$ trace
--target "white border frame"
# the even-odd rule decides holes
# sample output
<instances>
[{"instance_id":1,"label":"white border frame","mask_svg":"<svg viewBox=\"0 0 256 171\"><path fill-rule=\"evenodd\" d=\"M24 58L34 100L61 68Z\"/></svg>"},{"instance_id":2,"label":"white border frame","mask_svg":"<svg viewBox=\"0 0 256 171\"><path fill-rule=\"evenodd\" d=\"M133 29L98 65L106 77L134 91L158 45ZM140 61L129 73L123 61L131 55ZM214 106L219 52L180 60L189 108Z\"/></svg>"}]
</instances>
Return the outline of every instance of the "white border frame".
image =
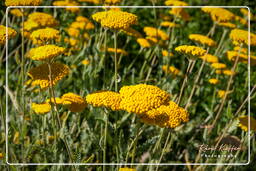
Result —
<instances>
[{"instance_id":1,"label":"white border frame","mask_svg":"<svg viewBox=\"0 0 256 171\"><path fill-rule=\"evenodd\" d=\"M6 92L6 138L5 136L6 144L6 159L5 163L8 165L24 166L31 165L62 165L89 166L101 166L105 165L110 166L119 166L126 165L124 166L131 165L129 166L136 165L157 165L161 166L184 165L210 165L214 166L219 165L232 165L236 166L249 165L250 161L250 106L250 34L248 34L248 57L249 55L248 62L248 114L248 128L249 126L248 133L248 162L246 163L9 163L8 160L8 124L9 120L8 109L8 95ZM118 8L153 8L157 8L157 9L161 8L165 9L178 8L200 8L204 7L215 8L247 8L248 10L248 32L250 32L250 8L247 6L10 6L6 8L6 87L8 90L8 13L10 9L14 8Z\"/></svg>"}]
</instances>

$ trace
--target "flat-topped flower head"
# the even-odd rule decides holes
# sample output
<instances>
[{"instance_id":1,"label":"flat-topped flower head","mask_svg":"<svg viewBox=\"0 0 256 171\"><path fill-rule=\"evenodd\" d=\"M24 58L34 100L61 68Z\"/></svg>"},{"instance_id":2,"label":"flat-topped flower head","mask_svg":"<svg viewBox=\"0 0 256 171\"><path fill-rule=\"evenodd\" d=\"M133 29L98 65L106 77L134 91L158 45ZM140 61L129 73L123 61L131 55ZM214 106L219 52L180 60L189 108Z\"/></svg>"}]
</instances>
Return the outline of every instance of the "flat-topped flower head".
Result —
<instances>
[{"instance_id":1,"label":"flat-topped flower head","mask_svg":"<svg viewBox=\"0 0 256 171\"><path fill-rule=\"evenodd\" d=\"M143 29L146 35L150 37L154 37L159 38L163 40L168 40L169 37L168 37L167 33L166 33L163 31L159 29L152 27L144 27L144 29Z\"/></svg>"},{"instance_id":2,"label":"flat-topped flower head","mask_svg":"<svg viewBox=\"0 0 256 171\"><path fill-rule=\"evenodd\" d=\"M121 96L122 100L120 104L121 109L138 114L141 114L158 107L169 102L169 94L165 91L164 91L157 87L152 85L140 84L137 85L125 86L121 88L119 92Z\"/></svg>"},{"instance_id":3,"label":"flat-topped flower head","mask_svg":"<svg viewBox=\"0 0 256 171\"><path fill-rule=\"evenodd\" d=\"M0 45L2 45L6 43L6 40L7 36L8 36L8 40L11 38L15 37L17 34L17 32L13 29L9 27L7 29L7 33L8 35L6 35L6 27L2 25L0 25Z\"/></svg>"},{"instance_id":4,"label":"flat-topped flower head","mask_svg":"<svg viewBox=\"0 0 256 171\"><path fill-rule=\"evenodd\" d=\"M34 86L38 85L42 88L46 88L52 85L53 85L53 86L57 84L57 82L61 80L63 78L69 73L69 69L67 65L59 63L52 63L51 65L50 63L51 71L51 76L52 84L51 83L49 77L49 68L47 64L42 64L29 70L28 74L30 78L31 76L32 82L32 86Z\"/></svg>"},{"instance_id":5,"label":"flat-topped flower head","mask_svg":"<svg viewBox=\"0 0 256 171\"><path fill-rule=\"evenodd\" d=\"M215 85L219 83L219 80L215 78L212 78L208 80L209 83Z\"/></svg>"},{"instance_id":6,"label":"flat-topped flower head","mask_svg":"<svg viewBox=\"0 0 256 171\"><path fill-rule=\"evenodd\" d=\"M173 53L169 52L166 50L162 50L162 53L163 57L172 57L173 55Z\"/></svg>"},{"instance_id":7,"label":"flat-topped flower head","mask_svg":"<svg viewBox=\"0 0 256 171\"><path fill-rule=\"evenodd\" d=\"M104 107L109 108L114 111L121 110L120 107L121 98L120 94L115 92L109 91L96 91L86 96L86 99L87 103L93 105L95 107Z\"/></svg>"},{"instance_id":8,"label":"flat-topped flower head","mask_svg":"<svg viewBox=\"0 0 256 171\"><path fill-rule=\"evenodd\" d=\"M203 60L204 60L209 63L218 63L219 61L218 57L210 54L205 54L205 55L198 57L201 58Z\"/></svg>"},{"instance_id":9,"label":"flat-topped flower head","mask_svg":"<svg viewBox=\"0 0 256 171\"><path fill-rule=\"evenodd\" d=\"M6 0L5 3L6 6L37 6L41 4L42 2L42 0Z\"/></svg>"},{"instance_id":10,"label":"flat-topped flower head","mask_svg":"<svg viewBox=\"0 0 256 171\"><path fill-rule=\"evenodd\" d=\"M248 131L249 127L249 122L250 124L250 130L252 131L256 131L256 121L253 117L245 116L241 116L237 119L239 119L239 123L238 125L242 130L247 131ZM250 118L250 122L249 120Z\"/></svg>"},{"instance_id":11,"label":"flat-topped flower head","mask_svg":"<svg viewBox=\"0 0 256 171\"><path fill-rule=\"evenodd\" d=\"M53 4L55 6L79 6L79 4L78 3L74 1L71 1L67 0L69 1L54 1ZM77 7L73 7L71 8L65 8L67 12L68 11L75 13L80 11L81 10Z\"/></svg>"},{"instance_id":12,"label":"flat-topped flower head","mask_svg":"<svg viewBox=\"0 0 256 171\"><path fill-rule=\"evenodd\" d=\"M165 5L168 6L187 6L189 5L185 2L177 0L167 0L166 2L165 0Z\"/></svg>"},{"instance_id":13,"label":"flat-topped flower head","mask_svg":"<svg viewBox=\"0 0 256 171\"><path fill-rule=\"evenodd\" d=\"M180 25L173 22L165 21L164 21L159 24L163 27L173 28L171 27L179 27Z\"/></svg>"},{"instance_id":14,"label":"flat-topped flower head","mask_svg":"<svg viewBox=\"0 0 256 171\"><path fill-rule=\"evenodd\" d=\"M211 46L215 46L216 44L216 42L210 38L206 36L198 34L190 34L189 37L189 39L204 45Z\"/></svg>"},{"instance_id":15,"label":"flat-topped flower head","mask_svg":"<svg viewBox=\"0 0 256 171\"><path fill-rule=\"evenodd\" d=\"M177 47L176 46L175 51L186 54L187 56L188 54L188 56L193 58L194 57L202 56L206 54L206 50L205 50L201 48L196 46L182 45Z\"/></svg>"},{"instance_id":16,"label":"flat-topped flower head","mask_svg":"<svg viewBox=\"0 0 256 171\"><path fill-rule=\"evenodd\" d=\"M61 41L60 40L60 34L58 30L51 28L43 28L45 29L40 29L33 31L30 35L30 39L31 39L33 44L40 45L46 44L47 43L53 40L57 42Z\"/></svg>"},{"instance_id":17,"label":"flat-topped flower head","mask_svg":"<svg viewBox=\"0 0 256 171\"><path fill-rule=\"evenodd\" d=\"M120 11L114 10L110 10L108 11L98 12L92 15L93 20L100 23L102 27L107 27L107 28L119 30L120 29L125 29L129 27L134 24L137 24L138 18L137 20L137 16L131 13Z\"/></svg>"},{"instance_id":18,"label":"flat-topped flower head","mask_svg":"<svg viewBox=\"0 0 256 171\"><path fill-rule=\"evenodd\" d=\"M22 11L19 9L11 9L10 12L11 14L17 17L22 17L24 15Z\"/></svg>"},{"instance_id":19,"label":"flat-topped flower head","mask_svg":"<svg viewBox=\"0 0 256 171\"><path fill-rule=\"evenodd\" d=\"M46 99L46 103L52 104L56 104L54 103L58 104L62 104L63 102L63 100L61 98L57 97L54 98Z\"/></svg>"},{"instance_id":20,"label":"flat-topped flower head","mask_svg":"<svg viewBox=\"0 0 256 171\"><path fill-rule=\"evenodd\" d=\"M33 13L32 13L28 16L28 20L31 21L35 22L41 27L54 27L58 25L58 23L52 15L46 13L40 12L35 12Z\"/></svg>"},{"instance_id":21,"label":"flat-topped flower head","mask_svg":"<svg viewBox=\"0 0 256 171\"><path fill-rule=\"evenodd\" d=\"M203 7L202 10L203 11L206 13L209 13L210 14L213 21L220 22L227 22L232 20L236 17L235 16L233 13L226 9L220 8L219 8Z\"/></svg>"},{"instance_id":22,"label":"flat-topped flower head","mask_svg":"<svg viewBox=\"0 0 256 171\"><path fill-rule=\"evenodd\" d=\"M233 29L232 31L231 29L230 36L229 34L231 40L232 40L235 45L245 44L247 45L249 44L248 40L248 36L250 36L250 45L252 46L256 46L256 34L251 33L245 30L237 29Z\"/></svg>"},{"instance_id":23,"label":"flat-topped flower head","mask_svg":"<svg viewBox=\"0 0 256 171\"><path fill-rule=\"evenodd\" d=\"M33 111L37 114L45 114L49 112L50 112L51 108L51 105L48 103L43 103L39 104L35 103L32 103L31 107Z\"/></svg>"},{"instance_id":24,"label":"flat-topped flower head","mask_svg":"<svg viewBox=\"0 0 256 171\"><path fill-rule=\"evenodd\" d=\"M34 48L33 48L28 52L27 57L33 60L37 60L42 61L49 60L58 56L65 53L65 48L54 45L45 45L43 46L38 47Z\"/></svg>"},{"instance_id":25,"label":"flat-topped flower head","mask_svg":"<svg viewBox=\"0 0 256 171\"><path fill-rule=\"evenodd\" d=\"M153 43L147 39L143 38L139 38L136 40L139 45L144 48L148 48L152 46L153 46L154 43Z\"/></svg>"},{"instance_id":26,"label":"flat-topped flower head","mask_svg":"<svg viewBox=\"0 0 256 171\"><path fill-rule=\"evenodd\" d=\"M78 95L73 93L68 93L64 94L61 98L63 106L64 105L66 105L71 112L82 112L85 108L87 105L85 99Z\"/></svg>"},{"instance_id":27,"label":"flat-topped flower head","mask_svg":"<svg viewBox=\"0 0 256 171\"><path fill-rule=\"evenodd\" d=\"M103 0L104 3L108 5L113 5L117 4L121 2L121 0Z\"/></svg>"},{"instance_id":28,"label":"flat-topped flower head","mask_svg":"<svg viewBox=\"0 0 256 171\"><path fill-rule=\"evenodd\" d=\"M232 23L228 22L220 22L216 24L219 26L220 26L228 28L233 28L231 29L236 28L236 25Z\"/></svg>"},{"instance_id":29,"label":"flat-topped flower head","mask_svg":"<svg viewBox=\"0 0 256 171\"><path fill-rule=\"evenodd\" d=\"M74 28L80 30L90 30L95 28L94 24L90 21L83 22L79 21L74 21L76 22L72 22L70 26L70 28Z\"/></svg>"},{"instance_id":30,"label":"flat-topped flower head","mask_svg":"<svg viewBox=\"0 0 256 171\"><path fill-rule=\"evenodd\" d=\"M212 67L215 69L223 69L227 67L226 64L222 63L212 63L211 66Z\"/></svg>"},{"instance_id":31,"label":"flat-topped flower head","mask_svg":"<svg viewBox=\"0 0 256 171\"><path fill-rule=\"evenodd\" d=\"M216 93L218 93L218 97L220 98L224 98L224 97L227 93L227 92L223 90L220 90Z\"/></svg>"},{"instance_id":32,"label":"flat-topped flower head","mask_svg":"<svg viewBox=\"0 0 256 171\"><path fill-rule=\"evenodd\" d=\"M120 30L130 36L132 36L136 38L142 38L142 37L141 33L134 29L130 27L129 27L125 29Z\"/></svg>"}]
</instances>

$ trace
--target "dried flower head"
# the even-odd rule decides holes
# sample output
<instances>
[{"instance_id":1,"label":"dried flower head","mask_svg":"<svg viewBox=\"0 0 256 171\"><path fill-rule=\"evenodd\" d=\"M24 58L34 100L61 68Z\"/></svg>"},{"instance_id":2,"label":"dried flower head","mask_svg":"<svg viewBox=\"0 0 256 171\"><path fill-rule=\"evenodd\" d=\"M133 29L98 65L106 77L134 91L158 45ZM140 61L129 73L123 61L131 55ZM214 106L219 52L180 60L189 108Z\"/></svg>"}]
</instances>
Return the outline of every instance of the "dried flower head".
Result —
<instances>
[{"instance_id":1,"label":"dried flower head","mask_svg":"<svg viewBox=\"0 0 256 171\"><path fill-rule=\"evenodd\" d=\"M68 106L68 109L72 112L82 112L87 105L85 99L80 96L73 93L68 93L64 94L61 98L62 100L62 104Z\"/></svg>"},{"instance_id":2,"label":"dried flower head","mask_svg":"<svg viewBox=\"0 0 256 171\"><path fill-rule=\"evenodd\" d=\"M189 39L202 44L204 45L211 46L215 46L216 44L216 42L210 38L206 36L198 34L190 34L189 37Z\"/></svg>"},{"instance_id":3,"label":"dried flower head","mask_svg":"<svg viewBox=\"0 0 256 171\"><path fill-rule=\"evenodd\" d=\"M51 108L51 105L47 103L38 104L34 103L32 103L32 107L31 105L33 111L37 114L45 114L49 112L50 112Z\"/></svg>"},{"instance_id":4,"label":"dried flower head","mask_svg":"<svg viewBox=\"0 0 256 171\"><path fill-rule=\"evenodd\" d=\"M5 44L7 36L8 36L8 39L15 37L17 33L15 30L9 27L8 28L2 25L0 25L0 45L1 45ZM7 30L7 34L9 35L6 35L6 28Z\"/></svg>"},{"instance_id":5,"label":"dried flower head","mask_svg":"<svg viewBox=\"0 0 256 171\"><path fill-rule=\"evenodd\" d=\"M180 8L172 8L169 12L169 14L174 15L176 17L183 19L185 21L189 21L190 19L190 15L184 10L186 9Z\"/></svg>"},{"instance_id":6,"label":"dried flower head","mask_svg":"<svg viewBox=\"0 0 256 171\"><path fill-rule=\"evenodd\" d=\"M46 44L47 43L53 40L57 42L61 41L60 40L60 34L58 30L51 28L47 28L49 27L42 29L40 29L36 30L31 33L30 36L31 41L32 39L33 44L40 45Z\"/></svg>"}]
</instances>

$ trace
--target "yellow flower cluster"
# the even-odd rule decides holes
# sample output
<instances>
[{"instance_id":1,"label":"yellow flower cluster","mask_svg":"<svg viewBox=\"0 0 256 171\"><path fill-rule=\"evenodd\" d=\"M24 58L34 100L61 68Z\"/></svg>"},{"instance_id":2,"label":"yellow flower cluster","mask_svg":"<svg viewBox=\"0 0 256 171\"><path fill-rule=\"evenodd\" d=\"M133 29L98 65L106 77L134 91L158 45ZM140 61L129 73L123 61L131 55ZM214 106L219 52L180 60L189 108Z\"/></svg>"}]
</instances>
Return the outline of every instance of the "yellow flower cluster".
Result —
<instances>
[{"instance_id":1,"label":"yellow flower cluster","mask_svg":"<svg viewBox=\"0 0 256 171\"><path fill-rule=\"evenodd\" d=\"M190 19L190 15L182 8L172 8L169 12L169 14L173 15L177 17L181 18L185 21L189 21Z\"/></svg>"},{"instance_id":2,"label":"yellow flower cluster","mask_svg":"<svg viewBox=\"0 0 256 171\"><path fill-rule=\"evenodd\" d=\"M107 48L107 52L114 53L115 53L116 50L117 52L117 54L121 54L126 56L127 54L128 56L128 52L125 51L125 50L117 48L115 51L115 48Z\"/></svg>"},{"instance_id":3,"label":"yellow flower cluster","mask_svg":"<svg viewBox=\"0 0 256 171\"><path fill-rule=\"evenodd\" d=\"M61 98L62 100L62 104L68 106L68 109L72 112L80 112L84 110L84 109L87 105L85 100L80 96L73 93L68 93L64 94Z\"/></svg>"},{"instance_id":4,"label":"yellow flower cluster","mask_svg":"<svg viewBox=\"0 0 256 171\"><path fill-rule=\"evenodd\" d=\"M198 57L201 58L203 60L204 60L209 63L218 63L219 61L218 57L215 56L210 54L205 54L205 55Z\"/></svg>"},{"instance_id":5,"label":"yellow flower cluster","mask_svg":"<svg viewBox=\"0 0 256 171\"><path fill-rule=\"evenodd\" d=\"M11 11L10 9L10 13L13 15L17 17L22 17L23 15L23 14L20 9L12 9Z\"/></svg>"},{"instance_id":6,"label":"yellow flower cluster","mask_svg":"<svg viewBox=\"0 0 256 171\"><path fill-rule=\"evenodd\" d=\"M37 6L41 4L42 0L6 0L5 3L6 6Z\"/></svg>"},{"instance_id":7,"label":"yellow flower cluster","mask_svg":"<svg viewBox=\"0 0 256 171\"><path fill-rule=\"evenodd\" d=\"M226 64L222 63L212 63L211 66L212 67L216 69L222 69L226 68Z\"/></svg>"},{"instance_id":8,"label":"yellow flower cluster","mask_svg":"<svg viewBox=\"0 0 256 171\"><path fill-rule=\"evenodd\" d=\"M166 50L162 50L162 53L163 57L169 57L173 56L173 53L169 52Z\"/></svg>"},{"instance_id":9,"label":"yellow flower cluster","mask_svg":"<svg viewBox=\"0 0 256 171\"><path fill-rule=\"evenodd\" d=\"M214 72L217 74L222 74L230 76L235 74L235 72L231 70L227 69L221 70L222 69L218 69Z\"/></svg>"},{"instance_id":10,"label":"yellow flower cluster","mask_svg":"<svg viewBox=\"0 0 256 171\"><path fill-rule=\"evenodd\" d=\"M136 15L126 12L113 10L109 10L109 11L98 12L92 15L93 20L100 23L101 25L101 26L113 29L125 29L129 27L134 24L137 24L137 20L138 20Z\"/></svg>"},{"instance_id":11,"label":"yellow flower cluster","mask_svg":"<svg viewBox=\"0 0 256 171\"><path fill-rule=\"evenodd\" d=\"M223 90L220 90L216 93L218 93L218 97L220 98L224 98L224 97L227 92Z\"/></svg>"},{"instance_id":12,"label":"yellow flower cluster","mask_svg":"<svg viewBox=\"0 0 256 171\"><path fill-rule=\"evenodd\" d=\"M142 35L140 34L141 33L136 30L130 27L129 27L125 29L120 30L122 31L127 34L127 35L132 36L136 38L142 38Z\"/></svg>"},{"instance_id":13,"label":"yellow flower cluster","mask_svg":"<svg viewBox=\"0 0 256 171\"><path fill-rule=\"evenodd\" d=\"M165 32L159 29L152 27L144 27L144 29L143 29L147 36L151 37L160 38L163 40L168 40L169 37L168 36Z\"/></svg>"},{"instance_id":14,"label":"yellow flower cluster","mask_svg":"<svg viewBox=\"0 0 256 171\"><path fill-rule=\"evenodd\" d=\"M249 17L250 15L250 19L253 20L254 20L254 17L250 11L249 12L247 8L240 8L240 11L245 17Z\"/></svg>"},{"instance_id":15,"label":"yellow flower cluster","mask_svg":"<svg viewBox=\"0 0 256 171\"><path fill-rule=\"evenodd\" d=\"M17 33L14 29L7 27L9 28L4 27L6 26L0 25L0 45L2 45L6 43L6 39L7 37L8 35L8 40L9 39L15 37ZM6 30L7 28L7 34L8 34L7 36L6 34Z\"/></svg>"},{"instance_id":16,"label":"yellow flower cluster","mask_svg":"<svg viewBox=\"0 0 256 171\"><path fill-rule=\"evenodd\" d=\"M182 45L177 47L176 46L175 51L189 55L191 57L197 56L201 56L205 55L206 52L207 51L201 48L196 46Z\"/></svg>"},{"instance_id":17,"label":"yellow flower cluster","mask_svg":"<svg viewBox=\"0 0 256 171\"><path fill-rule=\"evenodd\" d=\"M151 41L147 39L143 38L139 38L138 37L137 42L140 46L144 48L148 48L152 46L154 43Z\"/></svg>"},{"instance_id":18,"label":"yellow flower cluster","mask_svg":"<svg viewBox=\"0 0 256 171\"><path fill-rule=\"evenodd\" d=\"M121 2L121 0L103 0L105 4L112 5L114 5Z\"/></svg>"},{"instance_id":19,"label":"yellow flower cluster","mask_svg":"<svg viewBox=\"0 0 256 171\"><path fill-rule=\"evenodd\" d=\"M80 2L86 2L96 4L100 4L100 0L77 0Z\"/></svg>"},{"instance_id":20,"label":"yellow flower cluster","mask_svg":"<svg viewBox=\"0 0 256 171\"><path fill-rule=\"evenodd\" d=\"M239 16L235 16L235 20L239 22L244 25L247 25L248 24L247 20L246 20L243 18Z\"/></svg>"},{"instance_id":21,"label":"yellow flower cluster","mask_svg":"<svg viewBox=\"0 0 256 171\"><path fill-rule=\"evenodd\" d=\"M114 111L121 110L120 107L121 98L120 94L115 92L109 91L99 91L92 93L86 96L86 99L87 103L93 105L95 107L104 107L109 108Z\"/></svg>"},{"instance_id":22,"label":"yellow flower cluster","mask_svg":"<svg viewBox=\"0 0 256 171\"><path fill-rule=\"evenodd\" d=\"M229 28L236 28L236 25L232 23L228 22L221 22L217 23L217 25Z\"/></svg>"},{"instance_id":23,"label":"yellow flower cluster","mask_svg":"<svg viewBox=\"0 0 256 171\"><path fill-rule=\"evenodd\" d=\"M214 84L215 85L219 83L219 80L214 78L212 78L207 81L211 84Z\"/></svg>"},{"instance_id":24,"label":"yellow flower cluster","mask_svg":"<svg viewBox=\"0 0 256 171\"><path fill-rule=\"evenodd\" d=\"M28 17L28 21L32 21L36 23L41 27L54 27L58 25L58 23L55 19L54 17L49 14L41 12L33 12L35 13L31 13Z\"/></svg>"},{"instance_id":25,"label":"yellow flower cluster","mask_svg":"<svg viewBox=\"0 0 256 171\"><path fill-rule=\"evenodd\" d=\"M241 51L240 50L240 54L238 51L227 51L227 56L230 61L235 61L235 59L239 56L238 62L239 61L243 63L247 63L246 64L248 63L249 56ZM250 58L251 65L252 64L254 65L256 62L256 56L251 55ZM247 50L243 48L242 50L247 53Z\"/></svg>"},{"instance_id":26,"label":"yellow flower cluster","mask_svg":"<svg viewBox=\"0 0 256 171\"><path fill-rule=\"evenodd\" d=\"M117 171L136 171L136 169L130 168L119 168L119 170Z\"/></svg>"},{"instance_id":27,"label":"yellow flower cluster","mask_svg":"<svg viewBox=\"0 0 256 171\"><path fill-rule=\"evenodd\" d=\"M234 44L240 44L242 43L248 45L249 41L248 43L248 36L250 36L250 45L252 46L256 46L256 34L251 33L245 30L237 29L233 29L230 33L230 37L233 41Z\"/></svg>"},{"instance_id":28,"label":"yellow flower cluster","mask_svg":"<svg viewBox=\"0 0 256 171\"><path fill-rule=\"evenodd\" d=\"M50 86L51 86L51 83L49 77L49 68L47 64L42 64L38 66L31 69L30 70L28 73L32 80L32 86L34 86L38 85L42 88L46 88ZM52 85L54 85L60 80L64 77L69 73L69 68L65 64L57 63L52 63L51 65L50 63L51 73Z\"/></svg>"},{"instance_id":29,"label":"yellow flower cluster","mask_svg":"<svg viewBox=\"0 0 256 171\"><path fill-rule=\"evenodd\" d=\"M88 59L84 59L82 62L82 64L86 65L90 64L90 61Z\"/></svg>"},{"instance_id":30,"label":"yellow flower cluster","mask_svg":"<svg viewBox=\"0 0 256 171\"><path fill-rule=\"evenodd\" d=\"M195 41L204 45L211 46L215 46L216 44L216 42L210 38L206 36L198 34L190 34L189 37L189 39Z\"/></svg>"},{"instance_id":31,"label":"yellow flower cluster","mask_svg":"<svg viewBox=\"0 0 256 171\"><path fill-rule=\"evenodd\" d=\"M81 20L81 15L80 18L78 18L75 22L71 23L70 28L72 28L80 30L90 30L95 28L94 24L90 21L78 21Z\"/></svg>"},{"instance_id":32,"label":"yellow flower cluster","mask_svg":"<svg viewBox=\"0 0 256 171\"><path fill-rule=\"evenodd\" d=\"M122 100L120 104L120 107L124 110L138 114L141 114L153 109L160 107L160 106L168 103L169 99L169 94L166 92L155 86L151 85L142 84L138 84L138 85L127 86L123 86L120 90L119 92L121 96Z\"/></svg>"},{"instance_id":33,"label":"yellow flower cluster","mask_svg":"<svg viewBox=\"0 0 256 171\"><path fill-rule=\"evenodd\" d=\"M165 0L165 5L168 6L187 6L189 5L185 2L177 0L167 0L166 2Z\"/></svg>"},{"instance_id":34,"label":"yellow flower cluster","mask_svg":"<svg viewBox=\"0 0 256 171\"><path fill-rule=\"evenodd\" d=\"M169 73L173 74L174 75L178 75L180 72L181 71L173 66L169 66L169 68L167 68L167 65L163 65L162 68L163 71L168 74Z\"/></svg>"},{"instance_id":35,"label":"yellow flower cluster","mask_svg":"<svg viewBox=\"0 0 256 171\"><path fill-rule=\"evenodd\" d=\"M27 55L28 57L29 58L33 60L38 60L42 61L49 60L58 56L62 54L64 54L65 50L65 48L54 45L45 45L43 46L38 47L34 48L33 48L29 51Z\"/></svg>"},{"instance_id":36,"label":"yellow flower cluster","mask_svg":"<svg viewBox=\"0 0 256 171\"><path fill-rule=\"evenodd\" d=\"M47 103L38 104L34 103L33 102L31 107L33 111L37 114L45 114L49 112L50 112L51 108L51 105Z\"/></svg>"},{"instance_id":37,"label":"yellow flower cluster","mask_svg":"<svg viewBox=\"0 0 256 171\"><path fill-rule=\"evenodd\" d=\"M250 130L252 131L256 131L256 120L252 117L248 118L250 117L248 116L241 116L237 119L239 119L239 125L238 125L242 130L247 131L248 131L249 127L249 120L250 118Z\"/></svg>"},{"instance_id":38,"label":"yellow flower cluster","mask_svg":"<svg viewBox=\"0 0 256 171\"><path fill-rule=\"evenodd\" d=\"M168 28L173 27L178 27L181 25L171 22L167 21L163 21L163 23L162 21L160 25L163 27L170 27Z\"/></svg>"},{"instance_id":39,"label":"yellow flower cluster","mask_svg":"<svg viewBox=\"0 0 256 171\"><path fill-rule=\"evenodd\" d=\"M77 2L73 1L54 1L53 4L53 6L79 6L79 4ZM73 7L71 8L65 8L66 10L74 13L78 12L81 10L77 7Z\"/></svg>"},{"instance_id":40,"label":"yellow flower cluster","mask_svg":"<svg viewBox=\"0 0 256 171\"><path fill-rule=\"evenodd\" d=\"M55 42L59 42L60 40L60 34L58 30L51 28L47 28L49 27L42 29L40 29L36 30L31 33L30 36L31 41L32 39L33 44L40 45L46 44L47 43L52 40L57 41Z\"/></svg>"},{"instance_id":41,"label":"yellow flower cluster","mask_svg":"<svg viewBox=\"0 0 256 171\"><path fill-rule=\"evenodd\" d=\"M61 98L57 97L54 98L56 99L52 98L48 99L47 98L46 103L52 104L56 103L57 104L62 104L63 102L63 100Z\"/></svg>"},{"instance_id":42,"label":"yellow flower cluster","mask_svg":"<svg viewBox=\"0 0 256 171\"><path fill-rule=\"evenodd\" d=\"M210 14L213 21L220 22L227 22L234 19L235 17L235 15L231 12L226 9L220 8L219 8L203 7L202 10L203 11L206 13L209 13Z\"/></svg>"}]
</instances>

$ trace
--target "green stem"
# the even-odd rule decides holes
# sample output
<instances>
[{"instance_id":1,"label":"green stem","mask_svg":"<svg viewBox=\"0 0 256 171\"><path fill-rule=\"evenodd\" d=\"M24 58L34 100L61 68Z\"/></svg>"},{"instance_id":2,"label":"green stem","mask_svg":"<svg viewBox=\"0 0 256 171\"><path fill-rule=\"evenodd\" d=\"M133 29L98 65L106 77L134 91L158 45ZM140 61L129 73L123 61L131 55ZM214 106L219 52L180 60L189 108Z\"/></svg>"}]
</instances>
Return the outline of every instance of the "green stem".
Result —
<instances>
[{"instance_id":1,"label":"green stem","mask_svg":"<svg viewBox=\"0 0 256 171\"><path fill-rule=\"evenodd\" d=\"M117 59L117 32L115 29L114 34L114 41L115 55L114 63L115 67L114 65L115 69L114 77L115 81L115 90L117 93L118 87L118 80L117 76L118 72Z\"/></svg>"},{"instance_id":2,"label":"green stem","mask_svg":"<svg viewBox=\"0 0 256 171\"><path fill-rule=\"evenodd\" d=\"M105 123L104 136L104 145L103 149L104 147L103 152L103 163L106 163L106 156L107 142L108 127L108 117L106 113ZM106 171L106 165L103 165L103 171Z\"/></svg>"}]
</instances>

